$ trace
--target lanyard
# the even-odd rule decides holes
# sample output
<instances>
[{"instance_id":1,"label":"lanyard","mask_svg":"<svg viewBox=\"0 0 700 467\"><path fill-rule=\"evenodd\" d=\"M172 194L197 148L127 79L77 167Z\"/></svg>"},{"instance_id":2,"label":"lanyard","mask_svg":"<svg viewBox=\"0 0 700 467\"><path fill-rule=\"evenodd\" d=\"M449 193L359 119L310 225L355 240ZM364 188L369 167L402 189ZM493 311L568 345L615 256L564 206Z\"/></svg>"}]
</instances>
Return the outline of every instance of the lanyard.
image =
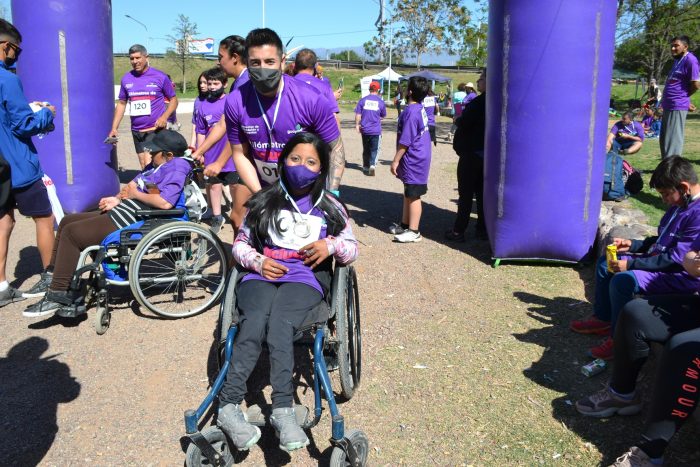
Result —
<instances>
[{"instance_id":1,"label":"lanyard","mask_svg":"<svg viewBox=\"0 0 700 467\"><path fill-rule=\"evenodd\" d=\"M294 200L290 195L280 177L279 182L281 187L285 193L286 197L291 203L296 211L303 217L305 215L309 215L317 206L321 201L325 192L322 190L321 194L311 208L307 213L303 214Z\"/></svg>"},{"instance_id":2,"label":"lanyard","mask_svg":"<svg viewBox=\"0 0 700 467\"><path fill-rule=\"evenodd\" d=\"M673 221L676 216L679 212L681 208L677 207L675 211L671 217L668 222L664 227L662 231L659 234L656 244L658 244L661 240Z\"/></svg>"},{"instance_id":3,"label":"lanyard","mask_svg":"<svg viewBox=\"0 0 700 467\"><path fill-rule=\"evenodd\" d=\"M627 126L625 126L624 129L628 131L630 135L633 135L637 133L636 130L636 128L633 122L631 125L631 131L630 128Z\"/></svg>"},{"instance_id":4,"label":"lanyard","mask_svg":"<svg viewBox=\"0 0 700 467\"><path fill-rule=\"evenodd\" d=\"M270 140L272 141L273 137L273 131L276 121L281 101L282 101L282 95L284 87L284 80L282 77L282 80L279 93L277 97L277 101L273 115L272 125L270 124L265 111L262 105L258 95L257 90L254 90L258 105L262 115L262 117L268 130Z\"/></svg>"},{"instance_id":5,"label":"lanyard","mask_svg":"<svg viewBox=\"0 0 700 467\"><path fill-rule=\"evenodd\" d=\"M686 58L688 54L686 53L683 57L675 62L669 74L667 79L672 79L674 74L680 67Z\"/></svg>"}]
</instances>

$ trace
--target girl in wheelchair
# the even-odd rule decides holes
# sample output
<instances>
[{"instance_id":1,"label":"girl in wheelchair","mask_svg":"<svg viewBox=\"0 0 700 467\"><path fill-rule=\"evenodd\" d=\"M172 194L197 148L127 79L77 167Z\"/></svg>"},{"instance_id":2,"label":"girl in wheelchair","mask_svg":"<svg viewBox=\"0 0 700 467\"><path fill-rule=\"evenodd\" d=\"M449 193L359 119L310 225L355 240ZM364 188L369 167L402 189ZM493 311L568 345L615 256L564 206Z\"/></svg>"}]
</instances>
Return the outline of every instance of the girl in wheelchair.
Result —
<instances>
[{"instance_id":1,"label":"girl in wheelchair","mask_svg":"<svg viewBox=\"0 0 700 467\"><path fill-rule=\"evenodd\" d=\"M217 423L239 450L246 450L256 444L261 435L259 428L249 423L240 406L246 394L246 383L256 364L265 340L269 348L272 407L271 422L279 438L281 450L291 451L309 445L309 440L296 421L293 408L293 390L292 375L294 364L293 340L296 332L328 292L330 285L331 255L341 264L348 264L356 259L358 251L346 210L337 198L324 189L329 169L330 147L314 134L300 132L288 142L279 157L277 168L280 177L278 181L255 194L247 203L248 212L233 245L233 255L238 264L249 271L236 287L237 307L240 313L240 329L233 346L234 358L219 397L220 404Z\"/></svg>"},{"instance_id":2,"label":"girl in wheelchair","mask_svg":"<svg viewBox=\"0 0 700 467\"><path fill-rule=\"evenodd\" d=\"M98 205L101 211L95 211L68 215L63 218L57 230L51 261L44 276L45 294L41 301L30 306L22 314L26 317L37 317L54 313L64 317L76 317L75 307L69 306L81 299L75 291L69 290L72 277L77 265L81 251L88 246L99 244L109 233L134 223L142 219L136 212L141 209L172 209L178 201L191 168L190 163L183 157L188 149L187 143L182 135L172 130L161 130L148 144L152 159L150 164L115 196L102 198Z\"/></svg>"}]
</instances>

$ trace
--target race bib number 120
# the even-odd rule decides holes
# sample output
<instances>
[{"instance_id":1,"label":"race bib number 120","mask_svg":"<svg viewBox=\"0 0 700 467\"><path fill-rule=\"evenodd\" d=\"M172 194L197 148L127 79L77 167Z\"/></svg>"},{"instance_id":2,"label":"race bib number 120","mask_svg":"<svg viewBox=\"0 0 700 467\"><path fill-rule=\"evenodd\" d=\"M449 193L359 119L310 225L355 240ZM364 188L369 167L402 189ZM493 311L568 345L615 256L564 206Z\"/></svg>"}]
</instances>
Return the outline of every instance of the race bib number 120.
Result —
<instances>
[{"instance_id":1,"label":"race bib number 120","mask_svg":"<svg viewBox=\"0 0 700 467\"><path fill-rule=\"evenodd\" d=\"M147 99L138 100L130 101L130 116L143 116L151 114L151 101Z\"/></svg>"}]
</instances>

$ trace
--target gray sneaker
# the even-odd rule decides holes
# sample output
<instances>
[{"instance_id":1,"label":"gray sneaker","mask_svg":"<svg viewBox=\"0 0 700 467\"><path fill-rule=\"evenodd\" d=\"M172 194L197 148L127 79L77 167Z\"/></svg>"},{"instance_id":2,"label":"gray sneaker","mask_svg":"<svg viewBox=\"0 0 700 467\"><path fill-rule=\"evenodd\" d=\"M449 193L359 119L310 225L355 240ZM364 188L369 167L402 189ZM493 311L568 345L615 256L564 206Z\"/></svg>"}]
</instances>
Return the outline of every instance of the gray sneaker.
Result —
<instances>
[{"instance_id":1,"label":"gray sneaker","mask_svg":"<svg viewBox=\"0 0 700 467\"><path fill-rule=\"evenodd\" d=\"M390 227L389 228L389 232L394 235L397 235L402 233L406 231L408 229L404 229L399 223L392 223Z\"/></svg>"},{"instance_id":2,"label":"gray sneaker","mask_svg":"<svg viewBox=\"0 0 700 467\"><path fill-rule=\"evenodd\" d=\"M632 400L623 399L615 395L610 391L608 385L605 388L597 392L586 398L577 401L576 406L577 410L583 415L601 418L609 417L615 414L626 415L634 415L640 412L642 407L640 400L635 396Z\"/></svg>"},{"instance_id":3,"label":"gray sneaker","mask_svg":"<svg viewBox=\"0 0 700 467\"><path fill-rule=\"evenodd\" d=\"M30 318L39 317L51 314L55 314L59 310L66 305L49 300L44 297L42 300L29 306L23 311L22 316Z\"/></svg>"},{"instance_id":4,"label":"gray sneaker","mask_svg":"<svg viewBox=\"0 0 700 467\"><path fill-rule=\"evenodd\" d=\"M624 454L616 459L615 463L612 464L608 467L655 467L661 464L654 464L646 453L636 446L633 446Z\"/></svg>"},{"instance_id":5,"label":"gray sneaker","mask_svg":"<svg viewBox=\"0 0 700 467\"><path fill-rule=\"evenodd\" d=\"M280 441L279 448L288 452L302 448L309 445L309 440L305 433L298 424L295 415L294 408L281 408L273 409L270 421L275 430Z\"/></svg>"},{"instance_id":6,"label":"gray sneaker","mask_svg":"<svg viewBox=\"0 0 700 467\"><path fill-rule=\"evenodd\" d=\"M7 286L9 287L0 293L0 307L2 307L15 302L21 301L25 299L23 296L22 292L11 286Z\"/></svg>"},{"instance_id":7,"label":"gray sneaker","mask_svg":"<svg viewBox=\"0 0 700 467\"><path fill-rule=\"evenodd\" d=\"M261 436L260 428L249 423L246 416L243 412L238 404L227 404L218 410L217 425L231 440L239 451L244 450L248 450L257 443Z\"/></svg>"},{"instance_id":8,"label":"gray sneaker","mask_svg":"<svg viewBox=\"0 0 700 467\"><path fill-rule=\"evenodd\" d=\"M26 298L30 298L43 297L48 289L53 279L53 273L49 272L42 272L38 281L28 290L22 293L22 297Z\"/></svg>"},{"instance_id":9,"label":"gray sneaker","mask_svg":"<svg viewBox=\"0 0 700 467\"><path fill-rule=\"evenodd\" d=\"M221 216L217 217L213 217L211 223L211 228L210 226L211 231L217 234L220 232L225 222L224 218Z\"/></svg>"}]
</instances>

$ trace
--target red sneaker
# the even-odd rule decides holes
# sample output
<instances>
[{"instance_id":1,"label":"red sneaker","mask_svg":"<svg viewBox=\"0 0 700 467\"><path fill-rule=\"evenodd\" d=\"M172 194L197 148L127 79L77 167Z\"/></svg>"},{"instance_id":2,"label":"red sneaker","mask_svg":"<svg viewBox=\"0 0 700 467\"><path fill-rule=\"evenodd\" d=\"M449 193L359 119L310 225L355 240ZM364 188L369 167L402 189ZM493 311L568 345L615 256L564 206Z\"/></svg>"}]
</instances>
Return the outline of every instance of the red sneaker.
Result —
<instances>
[{"instance_id":1,"label":"red sneaker","mask_svg":"<svg viewBox=\"0 0 700 467\"><path fill-rule=\"evenodd\" d=\"M600 320L592 314L591 316L582 320L575 320L571 322L570 329L575 332L583 334L587 334L608 335L610 330L610 322Z\"/></svg>"},{"instance_id":2,"label":"red sneaker","mask_svg":"<svg viewBox=\"0 0 700 467\"><path fill-rule=\"evenodd\" d=\"M599 345L590 349L589 354L591 357L605 360L609 360L613 359L614 355L614 346L612 338L608 337Z\"/></svg>"}]
</instances>

